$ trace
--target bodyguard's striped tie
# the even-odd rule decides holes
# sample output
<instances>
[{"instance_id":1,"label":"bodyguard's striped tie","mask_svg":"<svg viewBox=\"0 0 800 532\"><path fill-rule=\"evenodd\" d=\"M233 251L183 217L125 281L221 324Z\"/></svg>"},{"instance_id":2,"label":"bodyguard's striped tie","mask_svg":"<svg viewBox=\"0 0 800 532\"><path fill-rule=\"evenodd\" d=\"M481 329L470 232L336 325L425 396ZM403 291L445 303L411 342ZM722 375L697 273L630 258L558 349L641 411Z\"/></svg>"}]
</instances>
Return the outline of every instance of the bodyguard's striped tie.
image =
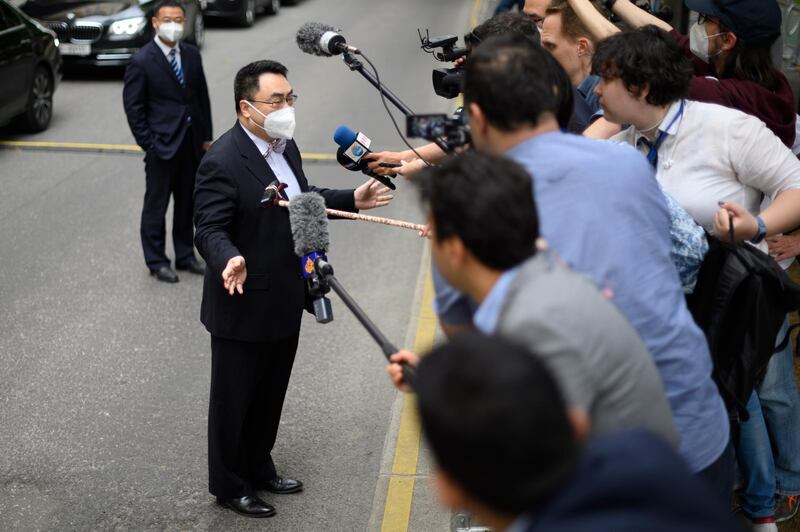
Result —
<instances>
[{"instance_id":1,"label":"bodyguard's striped tie","mask_svg":"<svg viewBox=\"0 0 800 532\"><path fill-rule=\"evenodd\" d=\"M169 53L169 61L172 68L176 76L182 87L185 87L186 85L181 66L178 64L176 56L177 54L177 50L173 48Z\"/></svg>"}]
</instances>

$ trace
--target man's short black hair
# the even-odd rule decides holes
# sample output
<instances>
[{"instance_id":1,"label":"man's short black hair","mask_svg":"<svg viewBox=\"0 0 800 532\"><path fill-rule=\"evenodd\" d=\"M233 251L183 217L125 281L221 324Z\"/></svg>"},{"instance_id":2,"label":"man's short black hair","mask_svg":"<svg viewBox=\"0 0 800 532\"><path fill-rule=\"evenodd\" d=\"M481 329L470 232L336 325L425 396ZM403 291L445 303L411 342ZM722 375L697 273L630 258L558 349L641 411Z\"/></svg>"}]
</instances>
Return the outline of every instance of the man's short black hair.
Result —
<instances>
[{"instance_id":1,"label":"man's short black hair","mask_svg":"<svg viewBox=\"0 0 800 532\"><path fill-rule=\"evenodd\" d=\"M533 196L533 185L531 177L522 167L509 159L470 152L445 161L442 165L426 169L414 180L418 182L423 203L429 207L434 223L437 240L441 241L457 236L480 263L493 269L503 271L518 265L536 253L536 242L539 232L538 216Z\"/></svg>"},{"instance_id":2,"label":"man's short black hair","mask_svg":"<svg viewBox=\"0 0 800 532\"><path fill-rule=\"evenodd\" d=\"M655 106L665 106L687 96L693 71L692 67L681 51L676 42L663 30L651 24L637 29L617 33L605 39L598 44L592 60L592 73L606 79L621 79L626 89L635 95L639 96L646 85L649 89L646 102Z\"/></svg>"},{"instance_id":3,"label":"man's short black hair","mask_svg":"<svg viewBox=\"0 0 800 532\"><path fill-rule=\"evenodd\" d=\"M511 132L526 126L535 126L545 112L557 116L561 102L553 87L557 85L555 72L562 68L548 58L549 53L538 46L532 46L527 39L517 36L505 37L493 37L485 41L472 52L465 63L464 92L465 108L471 103L477 103L491 125L501 130Z\"/></svg>"},{"instance_id":4,"label":"man's short black hair","mask_svg":"<svg viewBox=\"0 0 800 532\"><path fill-rule=\"evenodd\" d=\"M514 515L533 510L563 486L575 469L580 448L566 412L567 407L551 374L534 353L500 337L489 337L475 333L463 333L449 343L436 348L419 365L415 386L423 430L438 465L471 496L497 512Z\"/></svg>"},{"instance_id":5,"label":"man's short black hair","mask_svg":"<svg viewBox=\"0 0 800 532\"><path fill-rule=\"evenodd\" d=\"M154 6L153 17L158 18L160 10L165 7L179 8L183 11L185 16L185 7L180 1L176 0L161 0Z\"/></svg>"},{"instance_id":6,"label":"man's short black hair","mask_svg":"<svg viewBox=\"0 0 800 532\"><path fill-rule=\"evenodd\" d=\"M262 74L269 73L278 74L286 77L288 73L288 69L280 63L270 60L260 60L248 64L240 69L235 76L234 85L234 93L236 112L238 114L240 110L239 105L240 100L252 100L259 89L259 79Z\"/></svg>"},{"instance_id":7,"label":"man's short black hair","mask_svg":"<svg viewBox=\"0 0 800 532\"><path fill-rule=\"evenodd\" d=\"M477 26L472 30L471 34L482 42L492 37L513 35L528 39L532 45L538 45L540 41L540 33L537 25L531 18L519 12L507 11L494 16Z\"/></svg>"}]
</instances>

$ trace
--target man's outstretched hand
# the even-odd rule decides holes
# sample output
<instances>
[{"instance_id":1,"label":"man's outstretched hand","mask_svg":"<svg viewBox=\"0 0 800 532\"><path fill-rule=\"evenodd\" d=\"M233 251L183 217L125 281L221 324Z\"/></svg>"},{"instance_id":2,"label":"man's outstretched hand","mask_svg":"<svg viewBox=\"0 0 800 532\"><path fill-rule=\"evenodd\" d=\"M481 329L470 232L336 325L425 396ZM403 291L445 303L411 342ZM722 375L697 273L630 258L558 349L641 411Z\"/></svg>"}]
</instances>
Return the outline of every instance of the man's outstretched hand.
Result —
<instances>
[{"instance_id":1,"label":"man's outstretched hand","mask_svg":"<svg viewBox=\"0 0 800 532\"><path fill-rule=\"evenodd\" d=\"M354 192L355 207L360 210L366 210L384 206L389 204L394 196L388 193L390 189L374 179L371 179L366 182L357 188Z\"/></svg>"},{"instance_id":2,"label":"man's outstretched hand","mask_svg":"<svg viewBox=\"0 0 800 532\"><path fill-rule=\"evenodd\" d=\"M237 256L230 259L222 273L223 285L230 295L233 295L236 290L240 295L243 294L243 286L246 280L247 273L244 256Z\"/></svg>"}]
</instances>

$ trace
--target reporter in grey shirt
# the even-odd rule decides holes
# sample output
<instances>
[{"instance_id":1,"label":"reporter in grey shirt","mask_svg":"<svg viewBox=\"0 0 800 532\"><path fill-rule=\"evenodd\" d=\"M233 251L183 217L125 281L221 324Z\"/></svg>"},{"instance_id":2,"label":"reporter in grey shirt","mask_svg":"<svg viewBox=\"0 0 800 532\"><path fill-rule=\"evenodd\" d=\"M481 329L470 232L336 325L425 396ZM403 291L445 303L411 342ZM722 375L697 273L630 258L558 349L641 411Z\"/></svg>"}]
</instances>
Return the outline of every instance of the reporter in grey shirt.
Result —
<instances>
[{"instance_id":1,"label":"reporter in grey shirt","mask_svg":"<svg viewBox=\"0 0 800 532\"><path fill-rule=\"evenodd\" d=\"M593 436L623 428L642 428L652 431L677 448L679 439L660 377L652 357L638 334L617 308L598 291L590 280L568 268L549 250L537 249L538 219L531 189L531 178L523 168L507 159L469 153L453 159L438 167L428 169L417 178L428 213L432 236L432 255L437 268L449 283L479 304L473 322L486 334L498 333L521 343L537 354L553 373L569 406L583 411L590 417ZM396 384L404 389L400 365L394 363L388 369ZM419 359L412 353L405 351L393 355L393 361L414 363Z\"/></svg>"}]
</instances>

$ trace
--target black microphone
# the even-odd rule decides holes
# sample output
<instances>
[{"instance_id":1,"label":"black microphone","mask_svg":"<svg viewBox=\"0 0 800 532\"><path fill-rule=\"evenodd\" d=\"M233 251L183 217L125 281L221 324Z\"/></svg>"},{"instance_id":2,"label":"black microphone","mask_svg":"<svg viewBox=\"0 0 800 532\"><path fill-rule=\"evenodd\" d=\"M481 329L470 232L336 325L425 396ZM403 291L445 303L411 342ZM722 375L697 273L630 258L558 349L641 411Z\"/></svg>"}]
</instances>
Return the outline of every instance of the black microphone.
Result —
<instances>
[{"instance_id":1,"label":"black microphone","mask_svg":"<svg viewBox=\"0 0 800 532\"><path fill-rule=\"evenodd\" d=\"M333 267L328 263L324 253L327 249L329 240L324 199L318 194L310 192L295 196L289 203L289 214L292 234L295 245L295 253L302 258L303 274L316 275L323 289L332 288L380 347L387 359L398 350L377 327L345 289L334 275ZM413 387L414 383L414 368L403 363L405 381Z\"/></svg>"},{"instance_id":2,"label":"black microphone","mask_svg":"<svg viewBox=\"0 0 800 532\"><path fill-rule=\"evenodd\" d=\"M305 193L295 196L289 203L289 218L296 256L301 257L301 267L303 276L308 284L309 292L313 299L313 307L315 316L318 323L328 323L333 320L331 302L325 295L328 291L327 285L317 274L314 263L318 259L328 260L325 255L329 245L329 238L324 198L316 193Z\"/></svg>"},{"instance_id":3,"label":"black microphone","mask_svg":"<svg viewBox=\"0 0 800 532\"><path fill-rule=\"evenodd\" d=\"M331 26L325 24L314 22L307 22L298 29L296 36L296 41L301 51L309 54L321 56L331 56L346 53L360 54L360 50L353 46L348 45L344 36L341 35L338 30Z\"/></svg>"},{"instance_id":4,"label":"black microphone","mask_svg":"<svg viewBox=\"0 0 800 532\"><path fill-rule=\"evenodd\" d=\"M339 145L337 152L337 161L345 168L351 171L360 171L366 175L379 181L392 190L396 189L395 185L388 177L379 175L371 171L368 167L368 163L363 157L370 153L371 140L360 132L357 133L343 124L337 128L333 136L334 141Z\"/></svg>"}]
</instances>

